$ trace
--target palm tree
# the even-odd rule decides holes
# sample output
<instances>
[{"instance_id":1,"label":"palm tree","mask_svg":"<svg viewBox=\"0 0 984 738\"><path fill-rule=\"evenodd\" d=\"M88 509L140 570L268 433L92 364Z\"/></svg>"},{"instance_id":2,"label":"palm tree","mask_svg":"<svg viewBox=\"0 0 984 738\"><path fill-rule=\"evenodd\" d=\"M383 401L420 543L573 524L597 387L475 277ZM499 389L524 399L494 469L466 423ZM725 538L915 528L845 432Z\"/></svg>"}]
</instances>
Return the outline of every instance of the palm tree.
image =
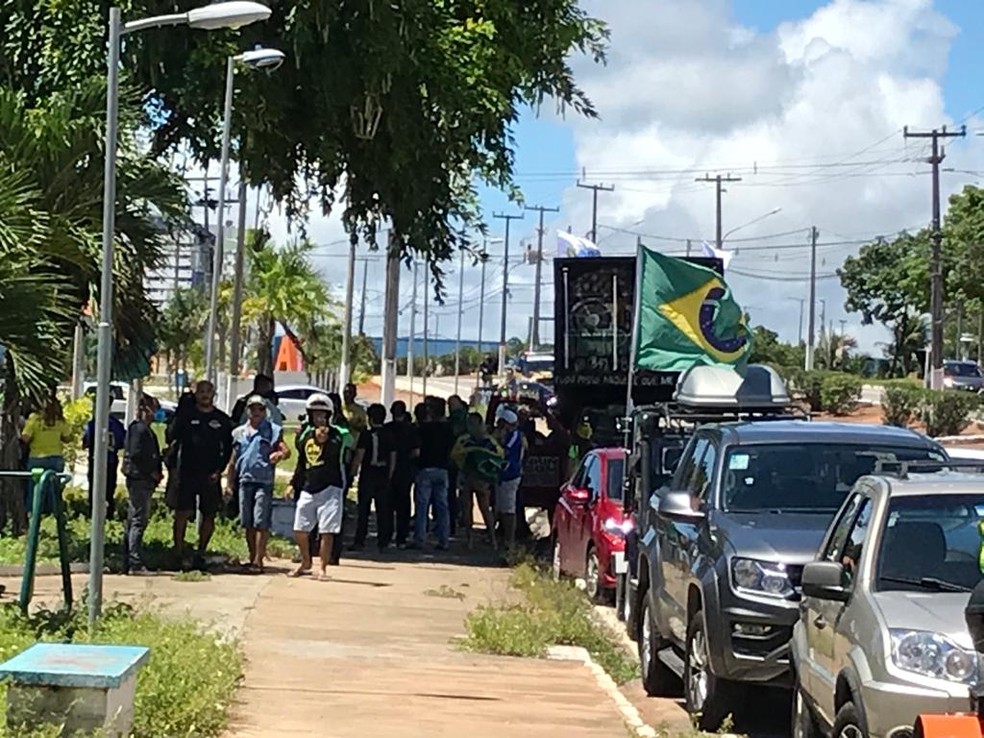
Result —
<instances>
[{"instance_id":1,"label":"palm tree","mask_svg":"<svg viewBox=\"0 0 984 738\"><path fill-rule=\"evenodd\" d=\"M180 288L172 294L162 311L159 330L160 346L168 355L171 368L187 370L189 360L203 352L202 348L208 315L208 300L205 291L193 288Z\"/></svg>"},{"instance_id":2,"label":"palm tree","mask_svg":"<svg viewBox=\"0 0 984 738\"><path fill-rule=\"evenodd\" d=\"M332 324L337 325L336 306L331 297L327 286L311 263L309 257L315 245L305 241L298 241L278 249L273 245L267 232L259 231L251 234L248 252L249 268L246 293L248 297L243 301L242 312L244 322L256 324L257 330L256 350L258 372L273 373L272 345L277 322L282 325L287 335L296 342L306 364L318 361L318 355L330 352L328 336L333 329Z\"/></svg>"}]
</instances>

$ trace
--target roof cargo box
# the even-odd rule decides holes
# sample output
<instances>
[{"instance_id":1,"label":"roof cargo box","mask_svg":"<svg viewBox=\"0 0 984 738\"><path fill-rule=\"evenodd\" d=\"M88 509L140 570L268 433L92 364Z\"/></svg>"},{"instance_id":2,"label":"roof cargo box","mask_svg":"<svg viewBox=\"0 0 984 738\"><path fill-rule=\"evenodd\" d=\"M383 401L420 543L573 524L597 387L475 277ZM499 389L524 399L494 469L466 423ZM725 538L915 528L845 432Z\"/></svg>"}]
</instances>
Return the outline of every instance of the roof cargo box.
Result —
<instances>
[{"instance_id":1,"label":"roof cargo box","mask_svg":"<svg viewBox=\"0 0 984 738\"><path fill-rule=\"evenodd\" d=\"M730 366L701 366L690 367L680 378L673 398L679 405L694 408L705 408L755 410L777 410L789 407L792 403L783 381L776 371L765 365L749 365L744 373L740 373Z\"/></svg>"}]
</instances>

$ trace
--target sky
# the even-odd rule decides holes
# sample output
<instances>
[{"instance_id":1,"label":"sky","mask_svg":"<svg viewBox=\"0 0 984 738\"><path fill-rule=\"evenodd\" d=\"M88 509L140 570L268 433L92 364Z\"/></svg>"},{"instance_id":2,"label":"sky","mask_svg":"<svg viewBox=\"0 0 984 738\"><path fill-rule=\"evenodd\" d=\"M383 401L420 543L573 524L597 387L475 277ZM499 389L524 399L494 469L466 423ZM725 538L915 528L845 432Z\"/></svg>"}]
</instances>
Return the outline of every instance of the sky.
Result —
<instances>
[{"instance_id":1,"label":"sky","mask_svg":"<svg viewBox=\"0 0 984 738\"><path fill-rule=\"evenodd\" d=\"M682 253L689 238L697 251L703 238L713 242L715 229L714 186L694 179L718 173L742 178L728 185L723 204L724 245L735 253L727 280L754 323L767 325L789 341L799 340L801 304L808 295L809 228L818 227L818 317L856 337L863 349L877 355L887 332L847 313L835 269L865 241L928 225L932 208L926 140L905 140L902 131L967 125L968 137L949 141L942 180L944 196L978 181L984 166L984 129L979 50L984 42L984 4L960 0L582 0L585 10L610 24L609 62L600 67L579 56L571 59L578 80L601 113L597 121L559 114L550 103L526 113L515 127L517 180L529 205L561 208L545 217L544 253L555 254L558 228L586 236L591 228L591 191L576 187L578 180L615 187L598 195L598 244L605 254L632 254L637 240L666 253ZM454 339L460 313L463 338L477 340L483 283L486 293L482 338L488 346L498 341L502 284L503 243L493 241L484 282L480 268L466 266L459 300L457 263L450 268L446 304L429 303L429 335ZM511 224L507 333L526 337L532 312L534 269L521 256L536 239L536 213L528 212ZM312 219L308 231L317 244L316 263L339 297L344 295L346 243L338 217ZM384 267L381 257L360 245L354 320L359 319L362 269L366 268L365 330L371 336L381 335ZM492 213L523 213L505 194L482 187L482 203L493 236L502 237L504 223ZM414 278L408 269L401 277L401 337L409 333ZM548 262L543 271L542 316L553 317L552 268ZM285 218L274 209L268 219L275 238L290 238ZM423 269L415 331L423 333ZM545 340L553 335L547 320L539 328Z\"/></svg>"}]
</instances>

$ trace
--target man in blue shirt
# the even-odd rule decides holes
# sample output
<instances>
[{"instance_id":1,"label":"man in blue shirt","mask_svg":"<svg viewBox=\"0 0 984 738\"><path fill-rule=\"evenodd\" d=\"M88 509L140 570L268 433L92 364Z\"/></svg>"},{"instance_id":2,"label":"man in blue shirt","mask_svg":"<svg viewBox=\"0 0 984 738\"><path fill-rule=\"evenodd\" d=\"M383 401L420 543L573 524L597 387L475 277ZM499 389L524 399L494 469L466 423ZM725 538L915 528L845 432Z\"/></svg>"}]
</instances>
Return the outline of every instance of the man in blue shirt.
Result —
<instances>
[{"instance_id":1,"label":"man in blue shirt","mask_svg":"<svg viewBox=\"0 0 984 738\"><path fill-rule=\"evenodd\" d=\"M501 471L495 497L496 511L500 517L506 550L511 550L515 543L517 526L517 515L525 512L517 509L517 496L521 482L523 463L526 451L526 441L518 426L519 420L516 412L511 409L506 409L499 413L496 435L503 448L505 463Z\"/></svg>"},{"instance_id":2,"label":"man in blue shirt","mask_svg":"<svg viewBox=\"0 0 984 738\"><path fill-rule=\"evenodd\" d=\"M289 457L291 451L283 439L283 427L267 419L267 406L265 397L254 395L247 399L247 421L232 431L233 453L230 461L229 480L235 479L238 485L240 520L245 532L250 557L249 568L262 573L272 516L272 506L276 464Z\"/></svg>"},{"instance_id":3,"label":"man in blue shirt","mask_svg":"<svg viewBox=\"0 0 984 738\"><path fill-rule=\"evenodd\" d=\"M106 485L104 492L107 503L106 520L114 518L115 510L114 500L118 477L119 459L119 452L124 448L126 436L126 430L122 422L110 414L108 426L109 434L107 451L108 457ZM82 441L83 447L88 453L88 497L90 516L94 497L93 482L94 458L94 419L90 419L84 429ZM110 405L113 397L109 397Z\"/></svg>"}]
</instances>

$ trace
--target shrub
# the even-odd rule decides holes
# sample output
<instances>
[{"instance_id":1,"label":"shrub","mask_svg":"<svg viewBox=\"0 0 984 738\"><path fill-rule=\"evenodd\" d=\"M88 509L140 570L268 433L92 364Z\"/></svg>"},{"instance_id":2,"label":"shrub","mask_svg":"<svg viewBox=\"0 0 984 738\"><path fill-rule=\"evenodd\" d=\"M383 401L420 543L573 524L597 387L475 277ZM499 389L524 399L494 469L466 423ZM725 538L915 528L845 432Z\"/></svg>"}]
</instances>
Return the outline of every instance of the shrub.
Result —
<instances>
[{"instance_id":1,"label":"shrub","mask_svg":"<svg viewBox=\"0 0 984 738\"><path fill-rule=\"evenodd\" d=\"M831 372L822 375L820 382L820 403L822 410L837 415L846 415L855 409L862 389L861 381L857 376L844 373Z\"/></svg>"},{"instance_id":2,"label":"shrub","mask_svg":"<svg viewBox=\"0 0 984 738\"><path fill-rule=\"evenodd\" d=\"M816 370L811 371L804 371L796 377L794 387L797 392L801 394L812 412L818 412L823 409L822 400L822 391L824 372Z\"/></svg>"},{"instance_id":3,"label":"shrub","mask_svg":"<svg viewBox=\"0 0 984 738\"><path fill-rule=\"evenodd\" d=\"M882 399L883 423L888 425L907 428L916 418L925 399L925 392L920 386L907 383L886 385L883 392Z\"/></svg>"},{"instance_id":4,"label":"shrub","mask_svg":"<svg viewBox=\"0 0 984 738\"><path fill-rule=\"evenodd\" d=\"M936 437L957 435L969 424L971 412L979 406L978 397L963 394L955 391L926 392L919 410L919 417L925 425L927 436Z\"/></svg>"}]
</instances>

